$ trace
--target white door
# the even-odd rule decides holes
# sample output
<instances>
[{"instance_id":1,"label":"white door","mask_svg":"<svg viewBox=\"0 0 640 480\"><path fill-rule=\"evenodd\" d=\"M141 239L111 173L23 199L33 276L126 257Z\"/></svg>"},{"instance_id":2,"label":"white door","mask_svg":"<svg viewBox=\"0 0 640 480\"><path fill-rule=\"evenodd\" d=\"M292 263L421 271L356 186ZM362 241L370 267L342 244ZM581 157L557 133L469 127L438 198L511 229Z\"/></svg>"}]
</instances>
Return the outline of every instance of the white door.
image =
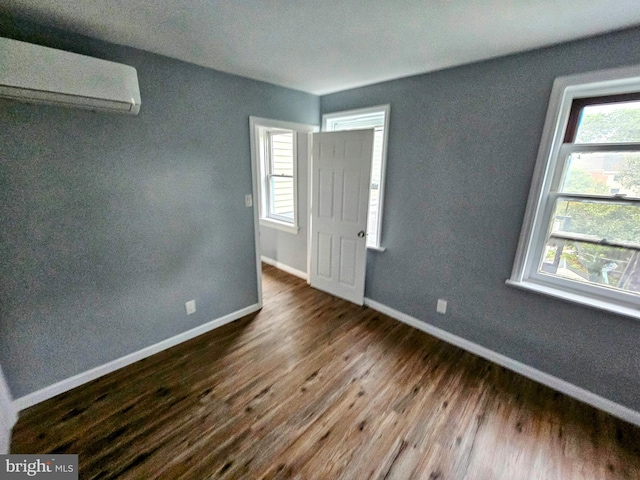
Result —
<instances>
[{"instance_id":1,"label":"white door","mask_svg":"<svg viewBox=\"0 0 640 480\"><path fill-rule=\"evenodd\" d=\"M367 217L370 186L370 176L374 134L372 130L364 130L313 134L311 238L311 267L310 282L311 286L360 305L364 303Z\"/></svg>"}]
</instances>

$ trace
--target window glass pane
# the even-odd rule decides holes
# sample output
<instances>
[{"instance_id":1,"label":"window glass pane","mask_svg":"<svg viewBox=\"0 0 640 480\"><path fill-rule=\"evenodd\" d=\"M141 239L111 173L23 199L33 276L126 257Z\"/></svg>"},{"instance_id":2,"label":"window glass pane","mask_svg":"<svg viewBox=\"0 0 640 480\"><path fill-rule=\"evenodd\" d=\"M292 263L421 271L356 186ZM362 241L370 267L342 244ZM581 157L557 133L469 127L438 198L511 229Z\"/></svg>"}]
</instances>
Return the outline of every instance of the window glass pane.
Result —
<instances>
[{"instance_id":1,"label":"window glass pane","mask_svg":"<svg viewBox=\"0 0 640 480\"><path fill-rule=\"evenodd\" d=\"M572 153L568 158L565 173L560 191L564 193L575 193L599 195L624 194L631 197L640 197L640 152L610 152L590 152Z\"/></svg>"},{"instance_id":2,"label":"window glass pane","mask_svg":"<svg viewBox=\"0 0 640 480\"><path fill-rule=\"evenodd\" d=\"M613 143L640 142L640 101L632 101L598 105L591 105L584 107L578 125L575 143Z\"/></svg>"},{"instance_id":3,"label":"window glass pane","mask_svg":"<svg viewBox=\"0 0 640 480\"><path fill-rule=\"evenodd\" d=\"M293 176L293 132L290 132L276 133L271 133L272 170L272 174Z\"/></svg>"},{"instance_id":4,"label":"window glass pane","mask_svg":"<svg viewBox=\"0 0 640 480\"><path fill-rule=\"evenodd\" d=\"M271 192L271 196L269 204L271 216L273 214L284 217L292 222L294 218L294 201L293 178L287 177L271 177L270 180Z\"/></svg>"},{"instance_id":5,"label":"window glass pane","mask_svg":"<svg viewBox=\"0 0 640 480\"><path fill-rule=\"evenodd\" d=\"M372 163L371 176L371 186L369 202L369 207L367 229L367 245L376 245L378 225L379 205L379 198L382 169L382 160L383 148L384 130L383 126L377 126L374 131L374 139Z\"/></svg>"},{"instance_id":6,"label":"window glass pane","mask_svg":"<svg viewBox=\"0 0 640 480\"><path fill-rule=\"evenodd\" d=\"M370 128L384 125L385 119L385 112L377 112L369 114L357 115L347 117L343 117L329 120L327 123L328 130L333 131L341 131L361 129Z\"/></svg>"},{"instance_id":7,"label":"window glass pane","mask_svg":"<svg viewBox=\"0 0 640 480\"><path fill-rule=\"evenodd\" d=\"M556 202L546 243L538 271L547 274L584 283L640 294L640 204L608 200L575 199L559 198ZM600 244L605 241L613 245Z\"/></svg>"},{"instance_id":8,"label":"window glass pane","mask_svg":"<svg viewBox=\"0 0 640 480\"><path fill-rule=\"evenodd\" d=\"M597 245L576 241L550 238L546 245L541 265L539 270L544 273L576 281L617 289L631 293L640 294L640 256L637 250Z\"/></svg>"},{"instance_id":9,"label":"window glass pane","mask_svg":"<svg viewBox=\"0 0 640 480\"><path fill-rule=\"evenodd\" d=\"M551 228L551 236L555 233L573 233L586 236L583 240L590 239L594 241L599 241L603 239L610 241L628 242L640 245L640 206L636 204L625 204L603 201L568 199L560 199L557 201Z\"/></svg>"}]
</instances>

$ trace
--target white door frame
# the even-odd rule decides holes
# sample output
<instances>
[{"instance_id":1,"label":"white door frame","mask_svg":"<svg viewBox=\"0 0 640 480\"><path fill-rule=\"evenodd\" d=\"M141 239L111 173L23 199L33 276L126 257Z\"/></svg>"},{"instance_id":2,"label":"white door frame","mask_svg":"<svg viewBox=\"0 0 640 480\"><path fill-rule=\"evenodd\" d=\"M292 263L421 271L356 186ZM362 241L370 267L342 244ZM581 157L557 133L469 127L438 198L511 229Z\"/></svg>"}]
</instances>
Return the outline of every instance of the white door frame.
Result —
<instances>
[{"instance_id":1,"label":"white door frame","mask_svg":"<svg viewBox=\"0 0 640 480\"><path fill-rule=\"evenodd\" d=\"M256 268L257 282L258 304L261 309L263 305L262 288L262 276L260 244L260 190L258 184L260 177L257 130L256 126L263 125L267 125L274 128L281 128L290 130L294 130L300 133L313 133L319 131L319 126L264 118L253 116L249 116L249 123L252 184L252 196L254 224L254 239L256 258ZM309 161L311 163L311 151L307 150ZM307 238L307 251L310 248L309 243L310 237ZM310 149L311 147L311 142L307 142ZM310 209L306 214L310 216ZM305 212L298 212L298 214L305 214ZM294 159L297 163L298 158ZM310 193L310 184L308 188ZM310 168L311 164L307 167Z\"/></svg>"},{"instance_id":2,"label":"white door frame","mask_svg":"<svg viewBox=\"0 0 640 480\"><path fill-rule=\"evenodd\" d=\"M0 455L9 453L12 429L17 420L17 412L13 403L11 394L2 371L2 367L0 365Z\"/></svg>"}]
</instances>

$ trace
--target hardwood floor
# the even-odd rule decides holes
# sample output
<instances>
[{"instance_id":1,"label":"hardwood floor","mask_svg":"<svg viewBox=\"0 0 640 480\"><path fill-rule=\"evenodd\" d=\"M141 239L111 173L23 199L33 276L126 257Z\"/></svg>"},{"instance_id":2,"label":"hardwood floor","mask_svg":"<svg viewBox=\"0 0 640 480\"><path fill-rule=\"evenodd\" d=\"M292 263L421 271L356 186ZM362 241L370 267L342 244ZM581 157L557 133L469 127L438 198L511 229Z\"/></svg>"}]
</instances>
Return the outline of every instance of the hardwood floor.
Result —
<instances>
[{"instance_id":1,"label":"hardwood floor","mask_svg":"<svg viewBox=\"0 0 640 480\"><path fill-rule=\"evenodd\" d=\"M264 265L264 310L120 370L22 412L14 431L12 453L79 453L80 478L169 479L203 479L210 478L391 479L467 480L522 479L640 479L640 429L438 340L372 310L356 306L309 288L303 281Z\"/></svg>"}]
</instances>

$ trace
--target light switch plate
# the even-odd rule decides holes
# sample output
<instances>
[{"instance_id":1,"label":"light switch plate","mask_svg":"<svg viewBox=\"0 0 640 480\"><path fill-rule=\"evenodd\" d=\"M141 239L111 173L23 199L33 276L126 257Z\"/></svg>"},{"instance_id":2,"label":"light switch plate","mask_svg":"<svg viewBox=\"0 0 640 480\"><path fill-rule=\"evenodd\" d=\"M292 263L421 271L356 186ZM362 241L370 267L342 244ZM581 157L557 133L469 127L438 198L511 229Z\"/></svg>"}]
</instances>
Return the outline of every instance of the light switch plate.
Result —
<instances>
[{"instance_id":1,"label":"light switch plate","mask_svg":"<svg viewBox=\"0 0 640 480\"><path fill-rule=\"evenodd\" d=\"M186 302L185 306L187 315L190 315L196 312L196 304L195 300L191 300L191 301Z\"/></svg>"}]
</instances>

